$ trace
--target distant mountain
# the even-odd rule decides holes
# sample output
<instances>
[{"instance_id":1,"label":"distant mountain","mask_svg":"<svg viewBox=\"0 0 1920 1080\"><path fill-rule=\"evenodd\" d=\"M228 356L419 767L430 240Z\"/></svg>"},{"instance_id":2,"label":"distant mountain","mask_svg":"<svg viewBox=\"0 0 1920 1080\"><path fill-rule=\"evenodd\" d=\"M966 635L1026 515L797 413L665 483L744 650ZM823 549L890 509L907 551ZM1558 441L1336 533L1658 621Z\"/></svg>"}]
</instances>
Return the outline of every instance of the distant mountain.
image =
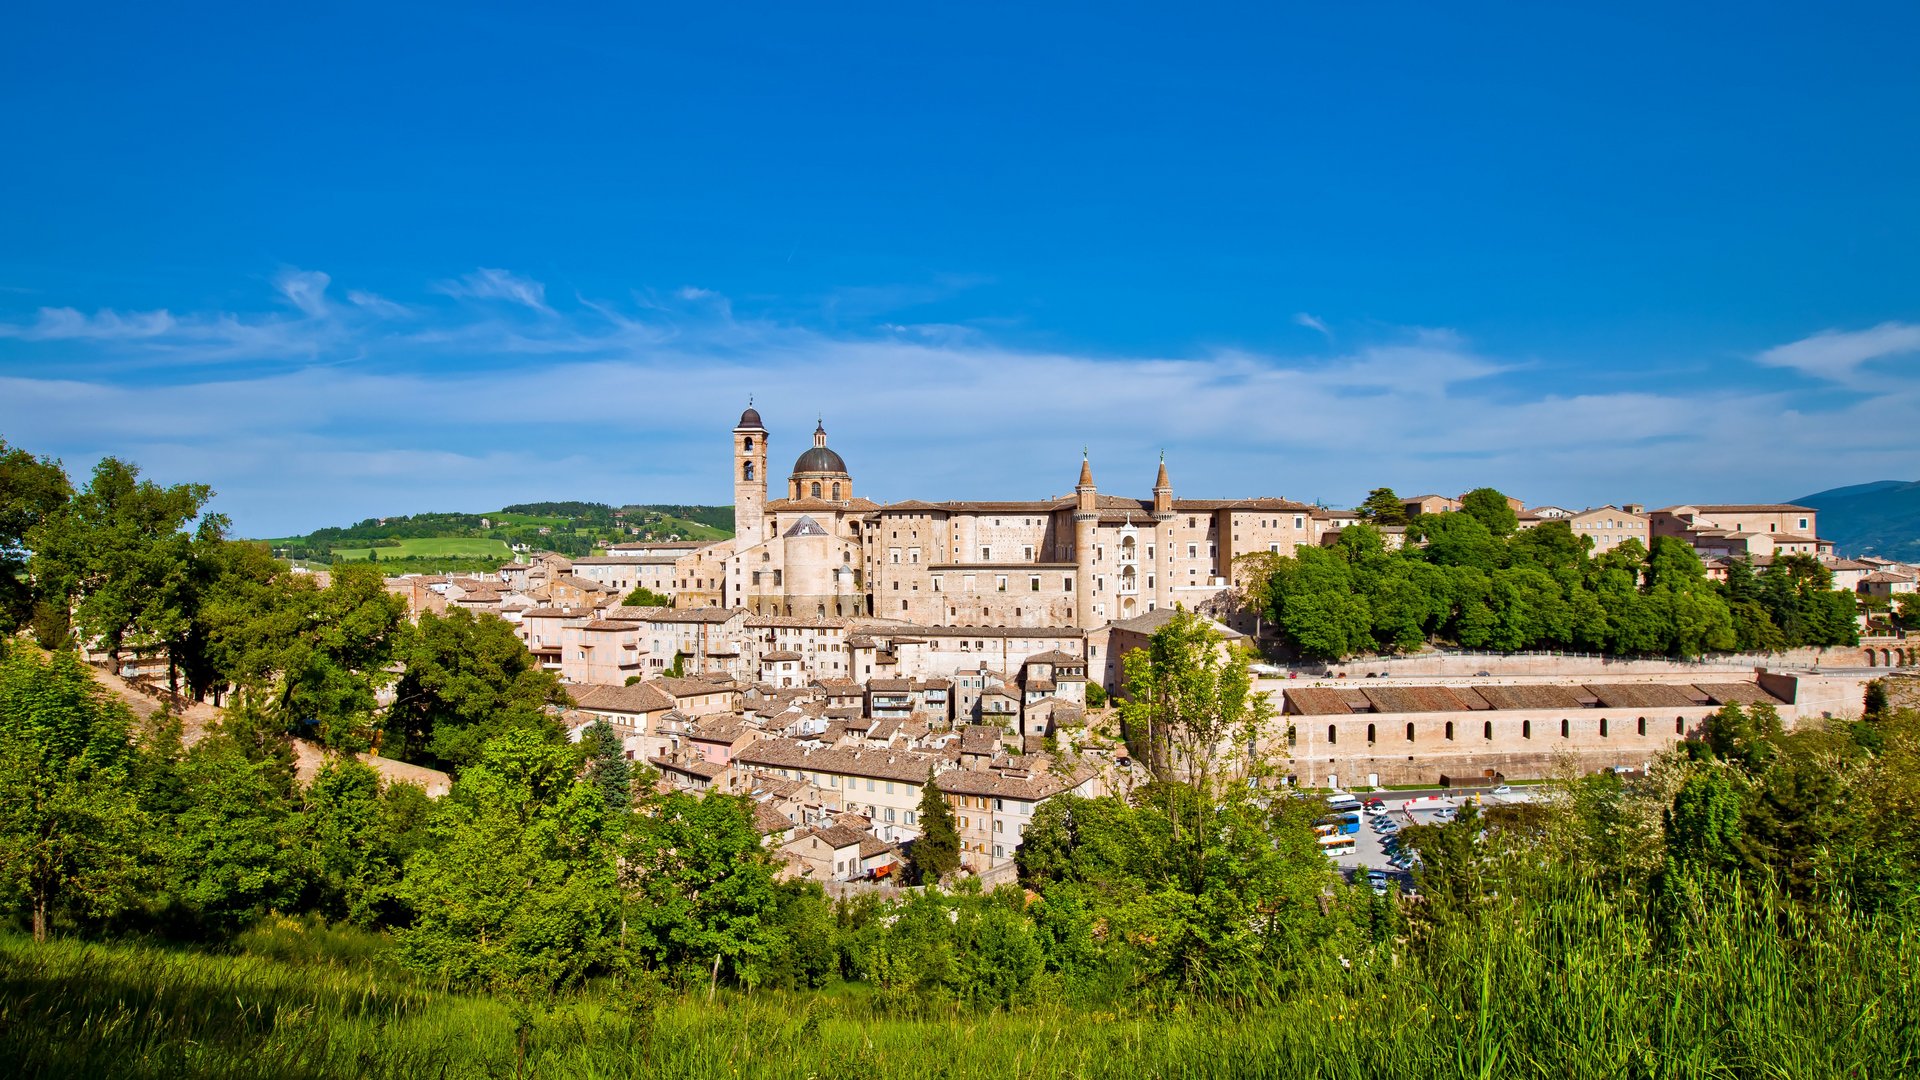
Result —
<instances>
[{"instance_id":1,"label":"distant mountain","mask_svg":"<svg viewBox=\"0 0 1920 1080\"><path fill-rule=\"evenodd\" d=\"M1818 525L1821 537L1833 540L1839 553L1846 556L1875 555L1907 562L1920 561L1920 482L1880 481L1832 489L1791 501L1820 510Z\"/></svg>"}]
</instances>

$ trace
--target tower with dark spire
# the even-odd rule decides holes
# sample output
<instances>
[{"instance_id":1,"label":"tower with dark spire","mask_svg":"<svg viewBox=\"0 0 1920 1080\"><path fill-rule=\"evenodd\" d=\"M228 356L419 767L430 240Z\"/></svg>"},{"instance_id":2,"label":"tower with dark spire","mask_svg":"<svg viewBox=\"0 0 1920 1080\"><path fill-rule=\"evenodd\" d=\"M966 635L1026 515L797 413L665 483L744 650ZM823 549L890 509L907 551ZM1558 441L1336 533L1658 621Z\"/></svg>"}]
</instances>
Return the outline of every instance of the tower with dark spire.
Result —
<instances>
[{"instance_id":1,"label":"tower with dark spire","mask_svg":"<svg viewBox=\"0 0 1920 1080\"><path fill-rule=\"evenodd\" d=\"M1173 579L1172 567L1175 544L1173 532L1175 519L1172 487L1162 451L1153 493L1153 531L1154 541L1149 550L1153 553L1149 566L1154 607L1161 608L1171 606Z\"/></svg>"},{"instance_id":2,"label":"tower with dark spire","mask_svg":"<svg viewBox=\"0 0 1920 1080\"><path fill-rule=\"evenodd\" d=\"M767 490L767 432L750 398L749 406L742 414L733 432L734 526L735 535L742 546L759 542L762 536Z\"/></svg>"},{"instance_id":3,"label":"tower with dark spire","mask_svg":"<svg viewBox=\"0 0 1920 1080\"><path fill-rule=\"evenodd\" d=\"M1096 489L1090 467L1090 459L1083 449L1083 462L1075 492L1075 508L1072 518L1074 538L1074 560L1076 565L1075 604L1076 625L1084 629L1092 629L1095 617L1093 609L1095 585L1094 573L1095 536L1099 517Z\"/></svg>"}]
</instances>

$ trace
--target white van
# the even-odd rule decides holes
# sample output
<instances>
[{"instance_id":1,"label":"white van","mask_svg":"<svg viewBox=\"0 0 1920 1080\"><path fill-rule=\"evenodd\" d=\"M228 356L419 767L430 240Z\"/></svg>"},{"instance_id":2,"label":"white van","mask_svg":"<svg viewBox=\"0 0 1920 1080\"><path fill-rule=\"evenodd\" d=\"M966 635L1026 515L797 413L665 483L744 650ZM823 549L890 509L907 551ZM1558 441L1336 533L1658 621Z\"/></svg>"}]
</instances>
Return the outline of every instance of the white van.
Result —
<instances>
[{"instance_id":1,"label":"white van","mask_svg":"<svg viewBox=\"0 0 1920 1080\"><path fill-rule=\"evenodd\" d=\"M1325 798L1326 804L1329 809L1335 811L1349 811L1361 809L1361 802L1355 795L1345 792L1339 792Z\"/></svg>"}]
</instances>

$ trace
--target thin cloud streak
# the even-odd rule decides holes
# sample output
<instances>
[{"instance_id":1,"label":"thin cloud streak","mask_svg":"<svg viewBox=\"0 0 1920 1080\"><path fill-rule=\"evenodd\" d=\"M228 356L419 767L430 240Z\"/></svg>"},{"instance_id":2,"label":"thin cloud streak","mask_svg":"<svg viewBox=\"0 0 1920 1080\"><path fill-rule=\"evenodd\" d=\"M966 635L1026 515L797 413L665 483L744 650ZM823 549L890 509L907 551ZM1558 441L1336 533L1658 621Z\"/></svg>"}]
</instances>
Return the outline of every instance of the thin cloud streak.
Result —
<instances>
[{"instance_id":1,"label":"thin cloud streak","mask_svg":"<svg viewBox=\"0 0 1920 1080\"><path fill-rule=\"evenodd\" d=\"M979 334L841 333L735 315L725 297L699 290L639 300L640 313L582 297L578 310L531 315L448 306L406 309L413 322L401 332L377 302L331 303L326 274L289 270L275 287L304 317L79 312L0 322L0 396L0 428L13 444L65 456L78 471L105 452L130 457L164 480L207 480L223 493L218 505L249 535L281 535L373 515L448 509L484 510L532 498L713 502L730 499L726 432L751 392L771 426L775 457L801 451L812 416L822 413L862 492L874 498L1041 497L1070 489L1081 444L1091 444L1101 490L1140 494L1150 487L1157 449L1166 446L1177 490L1191 496L1271 495L1349 503L1373 486L1453 492L1489 482L1534 503L1784 499L1849 479L1903 477L1914 459L1910 417L1920 413L1920 385L1908 376L1814 414L1791 394L1721 384L1568 396L1530 390L1514 373L1539 366L1484 355L1451 330L1410 330L1334 354L1292 357L1233 350L1152 359L1008 348ZM315 353L315 362L127 384L102 365L68 364L64 379L8 358L54 336L105 358L225 353L278 358L296 340ZM1770 352L1834 353L1817 335ZM1886 334L1851 351L1893 356Z\"/></svg>"}]
</instances>

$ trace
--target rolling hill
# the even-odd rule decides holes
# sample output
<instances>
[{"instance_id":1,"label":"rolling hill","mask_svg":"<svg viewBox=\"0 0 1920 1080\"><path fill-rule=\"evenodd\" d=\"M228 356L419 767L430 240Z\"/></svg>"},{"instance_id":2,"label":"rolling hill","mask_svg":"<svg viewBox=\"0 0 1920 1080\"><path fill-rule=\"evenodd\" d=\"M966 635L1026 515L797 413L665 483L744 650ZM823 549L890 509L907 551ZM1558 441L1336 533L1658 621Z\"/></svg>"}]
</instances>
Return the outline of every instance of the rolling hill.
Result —
<instances>
[{"instance_id":1,"label":"rolling hill","mask_svg":"<svg viewBox=\"0 0 1920 1080\"><path fill-rule=\"evenodd\" d=\"M1920 482L1880 481L1831 489L1791 501L1820 510L1819 531L1822 537L1833 540L1839 553L1846 556L1874 555L1906 562L1920 561Z\"/></svg>"}]
</instances>

